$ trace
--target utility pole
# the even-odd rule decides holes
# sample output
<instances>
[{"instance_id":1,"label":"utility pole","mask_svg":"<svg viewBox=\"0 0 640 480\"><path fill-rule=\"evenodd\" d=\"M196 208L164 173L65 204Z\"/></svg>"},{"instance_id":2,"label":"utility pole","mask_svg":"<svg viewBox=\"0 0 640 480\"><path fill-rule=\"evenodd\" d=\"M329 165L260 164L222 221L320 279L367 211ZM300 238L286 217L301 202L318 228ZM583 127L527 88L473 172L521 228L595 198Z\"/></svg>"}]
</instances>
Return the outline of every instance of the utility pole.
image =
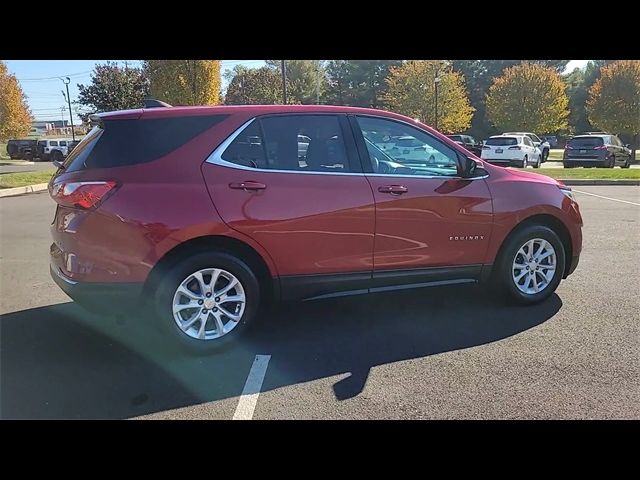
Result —
<instances>
[{"instance_id":1,"label":"utility pole","mask_svg":"<svg viewBox=\"0 0 640 480\"><path fill-rule=\"evenodd\" d=\"M282 78L283 98L283 104L287 105L287 98L286 77L286 69L285 60L281 60L281 70Z\"/></svg>"},{"instance_id":2,"label":"utility pole","mask_svg":"<svg viewBox=\"0 0 640 480\"><path fill-rule=\"evenodd\" d=\"M319 60L317 64L316 89L316 104L320 104L320 82L321 68L321 64Z\"/></svg>"},{"instance_id":3,"label":"utility pole","mask_svg":"<svg viewBox=\"0 0 640 480\"><path fill-rule=\"evenodd\" d=\"M61 117L62 119L61 128L64 128L64 114L67 107L63 106L61 106Z\"/></svg>"},{"instance_id":4,"label":"utility pole","mask_svg":"<svg viewBox=\"0 0 640 480\"><path fill-rule=\"evenodd\" d=\"M69 86L70 80L69 76L64 78L65 79L61 79L65 85L66 87L66 99L68 103L69 112L71 125L72 133L72 140L75 141L75 132L73 122L73 121L70 98L68 84ZM64 97L64 93L63 91L63 95Z\"/></svg>"},{"instance_id":5,"label":"utility pole","mask_svg":"<svg viewBox=\"0 0 640 480\"><path fill-rule=\"evenodd\" d=\"M437 131L438 129L438 86L440 82L440 78L439 77L437 72L434 80L435 88L435 124L434 126Z\"/></svg>"}]
</instances>

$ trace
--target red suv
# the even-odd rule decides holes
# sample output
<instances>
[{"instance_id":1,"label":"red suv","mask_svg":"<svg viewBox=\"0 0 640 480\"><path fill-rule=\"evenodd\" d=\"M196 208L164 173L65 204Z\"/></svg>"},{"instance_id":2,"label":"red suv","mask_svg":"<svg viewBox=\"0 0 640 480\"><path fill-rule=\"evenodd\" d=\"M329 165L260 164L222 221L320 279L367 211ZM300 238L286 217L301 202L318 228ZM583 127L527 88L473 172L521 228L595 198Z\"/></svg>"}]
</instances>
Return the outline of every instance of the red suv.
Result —
<instances>
[{"instance_id":1,"label":"red suv","mask_svg":"<svg viewBox=\"0 0 640 480\"><path fill-rule=\"evenodd\" d=\"M319 298L438 285L491 281L519 303L530 304L546 299L576 267L581 249L581 214L569 188L546 176L490 165L438 132L408 117L380 110L331 106L283 106L160 107L104 113L92 118L96 126L70 154L49 185L51 197L58 203L52 227L51 273L58 286L85 307L129 312L143 300L173 338L195 348L226 345L254 321L259 304L270 298L286 300Z\"/></svg>"}]
</instances>

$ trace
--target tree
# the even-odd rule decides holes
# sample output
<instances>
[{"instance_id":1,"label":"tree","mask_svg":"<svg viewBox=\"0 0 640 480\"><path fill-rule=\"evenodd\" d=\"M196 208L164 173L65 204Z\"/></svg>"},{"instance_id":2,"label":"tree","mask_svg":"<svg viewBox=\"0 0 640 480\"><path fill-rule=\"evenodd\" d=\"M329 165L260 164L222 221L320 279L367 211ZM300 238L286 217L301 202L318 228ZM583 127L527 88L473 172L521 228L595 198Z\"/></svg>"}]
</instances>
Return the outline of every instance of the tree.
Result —
<instances>
[{"instance_id":1,"label":"tree","mask_svg":"<svg viewBox=\"0 0 640 480\"><path fill-rule=\"evenodd\" d=\"M146 60L145 65L145 70L150 81L150 93L153 98L166 102L172 105L215 105L220 103L220 92L221 84L219 60Z\"/></svg>"},{"instance_id":2,"label":"tree","mask_svg":"<svg viewBox=\"0 0 640 480\"><path fill-rule=\"evenodd\" d=\"M280 73L266 66L256 69L251 69L238 65L226 76L231 78L225 97L225 104L277 104L282 102L282 81Z\"/></svg>"},{"instance_id":3,"label":"tree","mask_svg":"<svg viewBox=\"0 0 640 480\"><path fill-rule=\"evenodd\" d=\"M486 95L487 91L496 78L503 74L505 69L522 63L522 60L454 60L452 63L454 71L461 73L464 77L471 104L476 110L471 124L470 133L475 136L482 138L498 133L496 128L490 123L486 115ZM569 62L566 60L536 60L531 62L552 68L559 73L563 72Z\"/></svg>"},{"instance_id":4,"label":"tree","mask_svg":"<svg viewBox=\"0 0 640 480\"><path fill-rule=\"evenodd\" d=\"M32 119L25 96L15 76L8 73L7 65L0 60L0 140L7 140L13 138L18 138L26 135L30 132Z\"/></svg>"},{"instance_id":5,"label":"tree","mask_svg":"<svg viewBox=\"0 0 640 480\"><path fill-rule=\"evenodd\" d=\"M419 118L422 122L438 126L438 129L446 133L452 133L462 131L469 127L474 110L470 105L466 92L462 75L453 71L447 63L442 61L420 60L409 61L400 66L392 68L387 79L388 90L384 98L386 105L392 110L413 117ZM435 77L440 79L438 86L438 118L435 122Z\"/></svg>"},{"instance_id":6,"label":"tree","mask_svg":"<svg viewBox=\"0 0 640 480\"><path fill-rule=\"evenodd\" d=\"M401 60L367 60L363 61L341 60L333 60L327 65L328 85L324 99L326 103L342 105L358 106L374 108L380 107L387 88L385 80L391 68L402 64Z\"/></svg>"},{"instance_id":7,"label":"tree","mask_svg":"<svg viewBox=\"0 0 640 480\"><path fill-rule=\"evenodd\" d=\"M76 102L91 113L137 108L142 108L144 99L148 96L149 89L147 80L142 69L126 67L122 68L112 62L96 65L91 75L91 83L88 85L78 84L79 94ZM86 117L86 112L82 115Z\"/></svg>"},{"instance_id":8,"label":"tree","mask_svg":"<svg viewBox=\"0 0 640 480\"><path fill-rule=\"evenodd\" d=\"M488 117L495 126L501 130L521 130L542 133L554 132L567 128L568 106L568 98L565 91L566 87L558 73L551 68L529 63L523 63L506 69L503 75L497 78L489 90L486 101Z\"/></svg>"},{"instance_id":9,"label":"tree","mask_svg":"<svg viewBox=\"0 0 640 480\"><path fill-rule=\"evenodd\" d=\"M613 62L609 60L592 60L582 69L577 68L568 74L564 76L564 80L567 85L567 92L569 99L569 107L570 111L569 122L569 129L571 133L576 133L593 130L594 128L589 121L586 110L586 103L588 96L588 91L600 76L600 72L601 68Z\"/></svg>"},{"instance_id":10,"label":"tree","mask_svg":"<svg viewBox=\"0 0 640 480\"><path fill-rule=\"evenodd\" d=\"M327 88L327 77L323 62L319 60L286 60L287 91L288 103L297 104L315 104L319 103ZM281 75L281 60L267 60L266 64Z\"/></svg>"},{"instance_id":11,"label":"tree","mask_svg":"<svg viewBox=\"0 0 640 480\"><path fill-rule=\"evenodd\" d=\"M623 133L636 137L640 136L640 60L619 60L602 68L600 77L589 90L589 97L586 104L586 108L590 122L599 129L618 134ZM634 146L634 154L637 144L637 137Z\"/></svg>"}]
</instances>

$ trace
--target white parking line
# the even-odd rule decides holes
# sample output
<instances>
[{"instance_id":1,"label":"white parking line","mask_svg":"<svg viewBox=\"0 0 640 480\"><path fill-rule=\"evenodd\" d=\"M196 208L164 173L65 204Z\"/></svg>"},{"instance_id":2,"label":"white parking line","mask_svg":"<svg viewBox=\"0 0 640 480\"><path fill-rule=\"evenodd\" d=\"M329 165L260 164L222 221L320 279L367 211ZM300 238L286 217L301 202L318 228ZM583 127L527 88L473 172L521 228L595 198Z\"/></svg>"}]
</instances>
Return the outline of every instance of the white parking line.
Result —
<instances>
[{"instance_id":1,"label":"white parking line","mask_svg":"<svg viewBox=\"0 0 640 480\"><path fill-rule=\"evenodd\" d=\"M578 190L573 189L572 191L575 192L600 198L618 202L623 203L629 204L637 206L640 206L640 203L636 203L629 201L612 198L595 194Z\"/></svg>"},{"instance_id":2,"label":"white parking line","mask_svg":"<svg viewBox=\"0 0 640 480\"><path fill-rule=\"evenodd\" d=\"M255 409L262 384L265 376L269 361L271 357L270 355L256 355L255 359L250 371L233 417L233 420L251 420Z\"/></svg>"}]
</instances>

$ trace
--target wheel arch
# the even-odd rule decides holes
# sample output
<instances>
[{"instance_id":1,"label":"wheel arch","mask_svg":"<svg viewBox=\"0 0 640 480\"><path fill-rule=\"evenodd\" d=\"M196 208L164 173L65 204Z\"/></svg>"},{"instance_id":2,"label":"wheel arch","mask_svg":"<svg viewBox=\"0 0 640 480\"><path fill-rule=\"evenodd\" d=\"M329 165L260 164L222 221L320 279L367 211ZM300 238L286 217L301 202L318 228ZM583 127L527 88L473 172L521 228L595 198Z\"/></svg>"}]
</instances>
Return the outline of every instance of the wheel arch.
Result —
<instances>
[{"instance_id":1,"label":"wheel arch","mask_svg":"<svg viewBox=\"0 0 640 480\"><path fill-rule=\"evenodd\" d=\"M171 268L188 255L203 251L212 250L231 254L241 259L254 271L266 298L277 298L279 294L279 281L272 276L267 263L257 250L250 245L236 238L222 235L207 235L189 239L175 246L164 254L151 270L143 287L143 295L151 295L158 286L162 273Z\"/></svg>"},{"instance_id":2,"label":"wheel arch","mask_svg":"<svg viewBox=\"0 0 640 480\"><path fill-rule=\"evenodd\" d=\"M545 213L540 213L525 218L511 229L503 239L496 255L496 264L500 259L505 245L511 237L522 229L532 225L540 225L548 227L556 233L560 239L565 252L565 269L563 277L567 274L570 267L571 261L573 254L573 247L569 230L559 218L551 214Z\"/></svg>"}]
</instances>

